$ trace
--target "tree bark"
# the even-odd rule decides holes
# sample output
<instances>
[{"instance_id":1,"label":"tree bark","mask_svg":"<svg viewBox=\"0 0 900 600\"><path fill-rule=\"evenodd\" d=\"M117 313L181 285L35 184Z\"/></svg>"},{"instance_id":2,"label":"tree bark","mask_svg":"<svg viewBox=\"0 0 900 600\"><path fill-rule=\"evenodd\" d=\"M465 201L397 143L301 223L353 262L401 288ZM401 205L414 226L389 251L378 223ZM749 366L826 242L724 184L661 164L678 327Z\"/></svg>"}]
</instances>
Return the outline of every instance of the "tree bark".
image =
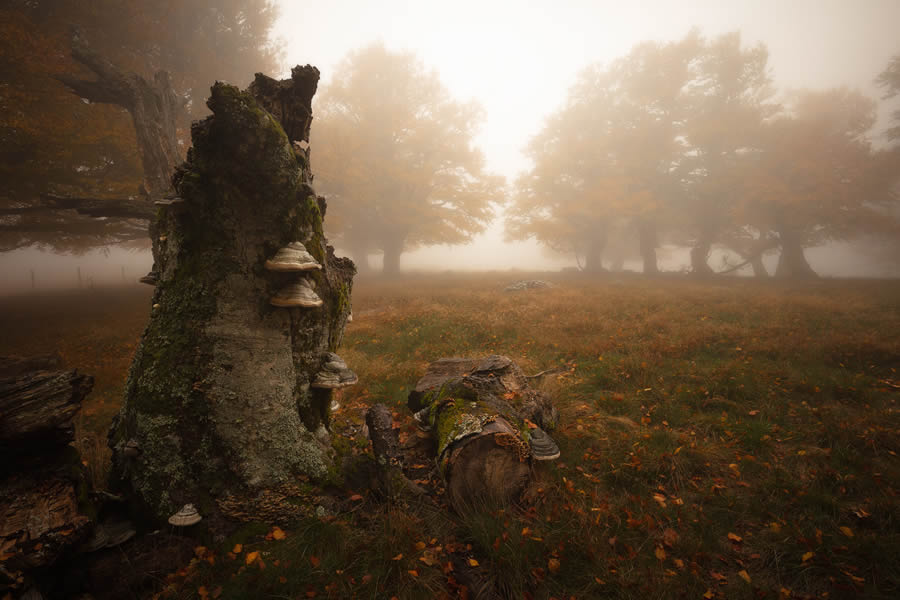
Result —
<instances>
[{"instance_id":1,"label":"tree bark","mask_svg":"<svg viewBox=\"0 0 900 600\"><path fill-rule=\"evenodd\" d=\"M490 356L483 359L442 359L432 363L409 396L408 404L420 420L429 424L436 435L438 461L452 505L458 509L480 502L506 502L515 498L522 492L531 475L530 427L528 422L546 429L554 428L559 416L548 397L530 388L523 373L507 356Z\"/></svg>"},{"instance_id":2,"label":"tree bark","mask_svg":"<svg viewBox=\"0 0 900 600\"><path fill-rule=\"evenodd\" d=\"M711 236L707 231L701 231L695 244L690 250L691 274L698 277L705 277L713 275L714 273L708 262L709 255L711 250L712 241Z\"/></svg>"},{"instance_id":3,"label":"tree bark","mask_svg":"<svg viewBox=\"0 0 900 600\"><path fill-rule=\"evenodd\" d=\"M259 105L269 103L272 92L297 111L309 107L314 89L306 76L319 74L306 66L302 77L279 82L258 76L253 89L270 95L261 98L217 82L207 103L213 115L192 125L193 147L174 177L181 203L160 207L159 242L153 249L159 275L150 320L134 359L126 385L124 405L110 433L113 483L129 494L144 517L160 522L189 502L196 506L211 530L227 529L223 518L253 504L258 494L304 475L324 478L332 463L327 428L329 393L316 379L339 346L350 309L353 262L335 256L324 235L322 215L326 206L313 190L306 149L292 145L280 124ZM269 271L264 265L281 248L298 241L322 268L299 272ZM284 308L270 304L273 296L302 284L319 298L321 306ZM311 116L294 115L298 122L308 122ZM295 135L307 135L306 130L295 128Z\"/></svg>"},{"instance_id":4,"label":"tree bark","mask_svg":"<svg viewBox=\"0 0 900 600\"><path fill-rule=\"evenodd\" d=\"M750 259L750 263L756 278L768 278L769 274L766 268L761 254L755 256Z\"/></svg>"},{"instance_id":5,"label":"tree bark","mask_svg":"<svg viewBox=\"0 0 900 600\"><path fill-rule=\"evenodd\" d=\"M0 361L0 451L6 459L0 469L0 549L3 567L0 577L0 586L11 583L3 580L10 574L51 565L89 533L90 520L83 512L87 489L78 452L70 446L74 429L72 420L93 383L93 378L70 371L58 371L59 357L39 357L28 359L2 357Z\"/></svg>"},{"instance_id":6,"label":"tree bark","mask_svg":"<svg viewBox=\"0 0 900 600\"><path fill-rule=\"evenodd\" d=\"M180 161L181 155L177 142L176 128L177 118L184 106L172 87L168 73L159 70L154 76L153 81L149 81L133 73L125 73L106 59L96 53L77 29L72 32L72 55L74 59L88 68L97 76L97 80L85 80L65 75L57 78L80 96L92 102L112 104L125 108L132 117L143 168L144 190L146 199L149 204L170 194L172 190L172 176L175 165Z\"/></svg>"},{"instance_id":7,"label":"tree bark","mask_svg":"<svg viewBox=\"0 0 900 600\"><path fill-rule=\"evenodd\" d=\"M782 226L778 231L781 244L781 253L775 274L776 278L801 279L813 279L819 277L807 262L803 249L801 236L790 227Z\"/></svg>"},{"instance_id":8,"label":"tree bark","mask_svg":"<svg viewBox=\"0 0 900 600\"><path fill-rule=\"evenodd\" d=\"M94 378L71 371L51 371L40 369L15 375L0 375L0 451L5 455L35 454L58 451L59 446L65 446L74 440L74 427L71 421L80 409L82 401L92 388ZM13 369L21 369L21 365L14 365L15 359L0 359L0 370L10 373ZM43 362L37 361L24 364L29 365L51 365L51 358ZM5 467L11 466L8 462Z\"/></svg>"},{"instance_id":9,"label":"tree bark","mask_svg":"<svg viewBox=\"0 0 900 600\"><path fill-rule=\"evenodd\" d=\"M392 236L383 241L383 263L382 274L388 276L393 276L399 274L400 270L400 258L402 254L404 246L404 238Z\"/></svg>"},{"instance_id":10,"label":"tree bark","mask_svg":"<svg viewBox=\"0 0 900 600\"><path fill-rule=\"evenodd\" d=\"M587 249L585 255L585 271L591 273L598 273L604 271L602 263L603 254L607 244L607 235L605 231L598 230L595 237L591 237L587 243Z\"/></svg>"},{"instance_id":11,"label":"tree bark","mask_svg":"<svg viewBox=\"0 0 900 600\"><path fill-rule=\"evenodd\" d=\"M658 269L656 251L658 244L656 225L654 221L648 218L645 218L638 221L639 245L643 263L643 273L646 275L654 275L658 273Z\"/></svg>"}]
</instances>

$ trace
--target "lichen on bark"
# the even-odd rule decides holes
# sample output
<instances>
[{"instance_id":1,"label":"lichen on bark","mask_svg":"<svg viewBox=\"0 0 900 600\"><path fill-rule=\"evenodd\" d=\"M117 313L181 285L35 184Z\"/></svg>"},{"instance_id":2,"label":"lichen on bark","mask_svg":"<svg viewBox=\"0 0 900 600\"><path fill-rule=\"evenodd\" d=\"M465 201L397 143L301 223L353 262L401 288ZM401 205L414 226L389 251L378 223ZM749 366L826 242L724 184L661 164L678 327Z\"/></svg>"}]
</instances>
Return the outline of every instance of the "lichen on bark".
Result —
<instances>
[{"instance_id":1,"label":"lichen on bark","mask_svg":"<svg viewBox=\"0 0 900 600\"><path fill-rule=\"evenodd\" d=\"M148 516L162 520L185 503L192 502L209 518L218 516L217 499L238 497L295 481L298 476L325 477L331 467L327 403L309 387L327 352L338 348L349 311L354 267L350 259L336 258L323 233L324 204L312 190L308 152L294 147L278 119L262 107L251 92L216 82L207 103L213 115L192 125L193 147L173 178L181 202L159 208L154 253L158 276L151 317L133 361L126 386L124 405L109 435L113 451L113 483L131 493ZM322 265L321 270L301 273L267 271L264 264L280 247L299 240ZM268 301L283 287L305 276L324 303L318 308L277 308ZM275 82L285 94L308 95L297 102L309 107L319 71L304 66L301 82ZM122 450L129 440L141 448L137 456L127 457Z\"/></svg>"}]
</instances>

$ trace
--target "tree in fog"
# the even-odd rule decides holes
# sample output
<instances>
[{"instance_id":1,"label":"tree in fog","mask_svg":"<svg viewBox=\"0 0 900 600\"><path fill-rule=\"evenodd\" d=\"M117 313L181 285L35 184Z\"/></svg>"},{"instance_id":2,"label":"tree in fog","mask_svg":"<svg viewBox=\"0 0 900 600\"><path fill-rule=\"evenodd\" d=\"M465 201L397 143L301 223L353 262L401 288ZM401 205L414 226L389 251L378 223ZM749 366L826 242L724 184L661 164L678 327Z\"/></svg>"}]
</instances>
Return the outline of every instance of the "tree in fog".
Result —
<instances>
[{"instance_id":1,"label":"tree in fog","mask_svg":"<svg viewBox=\"0 0 900 600\"><path fill-rule=\"evenodd\" d=\"M109 243L146 240L146 220L153 215L152 201L169 192L172 169L184 155L187 123L206 112L203 100L215 78L245 83L257 71L274 69L278 58L268 36L276 15L270 0L225 0L160 3L147 0L79 2L55 0L13 0L0 7L0 105L0 165L0 251L36 244L60 250L79 251Z\"/></svg>"},{"instance_id":2,"label":"tree in fog","mask_svg":"<svg viewBox=\"0 0 900 600\"><path fill-rule=\"evenodd\" d=\"M751 262L757 275L765 275L761 254L774 243L752 223L734 221L735 204L745 179L745 163L749 154L759 145L764 120L774 114L779 108L771 99L774 93L767 67L769 53L763 44L742 49L740 33L733 32L705 42L693 65L683 127L687 150L681 169L686 188L679 220L692 239L690 256L692 273L699 275L713 274L707 261L713 244L720 244L745 257Z\"/></svg>"},{"instance_id":3,"label":"tree in fog","mask_svg":"<svg viewBox=\"0 0 900 600\"><path fill-rule=\"evenodd\" d=\"M678 171L686 150L683 133L692 63L701 49L701 39L693 32L680 41L665 44L648 42L636 46L627 56L607 66L593 65L583 71L570 91L565 106L550 118L526 148L534 166L517 180L517 193L507 221L507 235L514 239L534 238L550 247L584 256L584 268L593 271L602 269L601 262L610 228L625 221L637 236L645 274L657 272L658 229L685 190Z\"/></svg>"},{"instance_id":4,"label":"tree in fog","mask_svg":"<svg viewBox=\"0 0 900 600\"><path fill-rule=\"evenodd\" d=\"M900 54L893 56L886 67L879 75L876 80L876 84L883 88L885 92L883 99L887 100L896 98L900 93ZM900 109L897 109L892 112L893 126L887 131L887 135L890 140L900 140Z\"/></svg>"},{"instance_id":5,"label":"tree in fog","mask_svg":"<svg viewBox=\"0 0 900 600\"><path fill-rule=\"evenodd\" d=\"M483 111L475 104L455 101L434 72L428 71L412 53L391 52L378 43L350 53L337 68L334 79L322 93L316 107L317 119L312 135L314 171L329 204L329 224L363 271L366 267L369 252L383 252L385 273L397 273L401 254L420 245L464 243L483 230L492 215L491 202L503 199L503 179L485 172L482 153L473 146L473 139Z\"/></svg>"},{"instance_id":6,"label":"tree in fog","mask_svg":"<svg viewBox=\"0 0 900 600\"><path fill-rule=\"evenodd\" d=\"M758 147L745 163L736 217L739 221L756 223L776 236L781 250L776 276L799 278L816 276L804 256L804 248L836 240L846 240L863 233L896 231L896 223L886 210L893 200L890 183L892 175L888 154L874 152L866 134L875 122L875 102L855 91L839 88L821 92L805 91L796 93L785 112L765 125Z\"/></svg>"}]
</instances>

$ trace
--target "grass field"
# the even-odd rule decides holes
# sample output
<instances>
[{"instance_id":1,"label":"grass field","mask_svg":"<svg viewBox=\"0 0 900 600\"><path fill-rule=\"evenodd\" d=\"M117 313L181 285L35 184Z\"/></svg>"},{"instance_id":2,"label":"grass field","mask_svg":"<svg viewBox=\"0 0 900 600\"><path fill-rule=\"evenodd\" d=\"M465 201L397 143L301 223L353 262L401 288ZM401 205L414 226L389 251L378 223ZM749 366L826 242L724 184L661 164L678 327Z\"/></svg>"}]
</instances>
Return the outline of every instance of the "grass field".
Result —
<instances>
[{"instance_id":1,"label":"grass field","mask_svg":"<svg viewBox=\"0 0 900 600\"><path fill-rule=\"evenodd\" d=\"M360 384L344 392L334 425L337 452L363 456L370 451L358 433L365 407L380 401L392 406L404 437L416 435L405 402L408 391L432 360L446 356L509 355L529 374L562 365L566 370L541 381L561 412L561 427L553 434L563 451L560 461L536 464L534 484L521 504L460 514L446 510L440 492L416 502L381 501L359 488L341 492L362 497L351 512L291 523L247 525L228 539L197 548L197 559L169 577L162 598L469 598L465 582L490 580L503 598L896 598L900 596L900 414L900 282L823 281L800 285L734 279L693 283L680 278L541 276L558 284L553 289L504 294L502 287L522 274L412 276L393 282L361 281L354 290L354 314L340 354L360 376ZM33 354L57 350L69 365L97 377L80 419L78 442L96 482L103 483L105 430L120 400L125 374L149 309L149 288L0 299L3 337L0 353Z\"/></svg>"}]
</instances>

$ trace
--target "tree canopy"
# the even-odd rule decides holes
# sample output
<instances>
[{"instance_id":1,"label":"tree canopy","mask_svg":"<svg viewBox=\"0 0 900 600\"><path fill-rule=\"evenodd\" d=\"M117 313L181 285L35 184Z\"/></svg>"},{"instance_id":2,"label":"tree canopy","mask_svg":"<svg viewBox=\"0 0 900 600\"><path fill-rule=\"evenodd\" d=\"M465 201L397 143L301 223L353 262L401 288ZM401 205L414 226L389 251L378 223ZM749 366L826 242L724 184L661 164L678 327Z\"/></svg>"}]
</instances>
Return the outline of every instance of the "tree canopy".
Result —
<instances>
[{"instance_id":1,"label":"tree canopy","mask_svg":"<svg viewBox=\"0 0 900 600\"><path fill-rule=\"evenodd\" d=\"M256 71L274 69L280 57L268 38L276 13L270 0L231 0L167 2L116 2L108 0L86 3L58 0L13 0L0 6L0 91L0 143L3 159L0 164L0 251L34 244L66 251L79 251L109 243L146 240L146 225L133 208L145 198L140 189L147 170L135 130L134 115L116 99L96 93L103 78L97 68L114 71L123 79L157 82L157 73L166 73L177 111L170 134L175 151L164 159L175 163L187 148L186 127L190 120L205 114L204 99L210 84L217 79L245 82Z\"/></svg>"},{"instance_id":2,"label":"tree canopy","mask_svg":"<svg viewBox=\"0 0 900 600\"><path fill-rule=\"evenodd\" d=\"M563 108L548 118L545 126L526 148L534 166L519 178L514 202L507 216L507 235L513 239L534 238L552 248L584 256L586 270L599 270L608 232L614 225L630 227L639 241L646 274L656 272L655 249L662 235L690 248L693 273L712 274L707 262L713 243L736 252L752 263L758 275L766 274L760 256L772 248L781 247L780 276L813 275L802 248L867 232L895 230L896 225L885 209L896 199L890 194L890 161L886 155L873 150L866 135L874 123L875 103L859 93L841 88L819 92L799 91L777 104L767 65L768 55L765 46L743 47L737 32L706 40L693 31L679 42L639 44L626 56L607 65L593 65L581 73ZM889 81L890 68L880 78Z\"/></svg>"},{"instance_id":3,"label":"tree canopy","mask_svg":"<svg viewBox=\"0 0 900 600\"><path fill-rule=\"evenodd\" d=\"M421 245L463 243L482 230L493 215L491 202L503 199L503 179L485 172L483 156L472 142L484 114L478 105L454 100L434 72L429 70L411 53L393 52L378 43L350 53L338 67L331 83L322 91L316 107L316 123L312 133L314 171L329 201L329 223L345 247L350 251L361 269L366 267L368 253L383 252L385 273L397 272L401 253Z\"/></svg>"}]
</instances>

